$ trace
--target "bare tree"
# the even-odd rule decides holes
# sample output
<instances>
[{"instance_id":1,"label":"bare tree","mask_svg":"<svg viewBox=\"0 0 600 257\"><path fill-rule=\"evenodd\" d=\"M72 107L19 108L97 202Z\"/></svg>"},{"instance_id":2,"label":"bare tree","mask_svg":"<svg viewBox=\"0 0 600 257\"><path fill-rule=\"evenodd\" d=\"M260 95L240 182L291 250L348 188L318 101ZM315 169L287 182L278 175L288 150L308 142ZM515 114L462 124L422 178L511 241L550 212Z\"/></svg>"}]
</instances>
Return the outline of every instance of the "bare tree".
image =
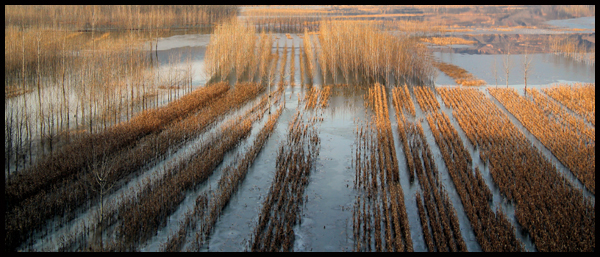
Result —
<instances>
[{"instance_id":1,"label":"bare tree","mask_svg":"<svg viewBox=\"0 0 600 257\"><path fill-rule=\"evenodd\" d=\"M497 60L497 56L494 56L494 61L492 67L492 73L494 77L495 81L496 89L498 85L498 75Z\"/></svg>"},{"instance_id":2,"label":"bare tree","mask_svg":"<svg viewBox=\"0 0 600 257\"><path fill-rule=\"evenodd\" d=\"M512 66L512 61L510 58L510 43L507 44L507 49L505 57L503 60L503 66L506 77L506 86L508 89L509 80L509 76L510 70Z\"/></svg>"},{"instance_id":3,"label":"bare tree","mask_svg":"<svg viewBox=\"0 0 600 257\"><path fill-rule=\"evenodd\" d=\"M103 250L103 234L104 200L104 196L112 189L114 185L109 185L108 176L110 173L110 166L111 166L108 162L107 154L108 153L104 152L99 160L95 160L91 162L88 166L88 168L92 173L94 177L94 181L96 186L91 186L91 189L95 192L99 194L100 198L100 218L99 223L100 227L99 231L100 245L101 250ZM92 147L92 151L96 151L96 149Z\"/></svg>"},{"instance_id":4,"label":"bare tree","mask_svg":"<svg viewBox=\"0 0 600 257\"><path fill-rule=\"evenodd\" d=\"M531 56L528 55L527 46L525 50L525 55L523 59L522 65L523 69L524 81L525 86L524 90L524 94L526 97L527 90L526 92L527 86L527 80L528 76L532 69L531 62Z\"/></svg>"}]
</instances>

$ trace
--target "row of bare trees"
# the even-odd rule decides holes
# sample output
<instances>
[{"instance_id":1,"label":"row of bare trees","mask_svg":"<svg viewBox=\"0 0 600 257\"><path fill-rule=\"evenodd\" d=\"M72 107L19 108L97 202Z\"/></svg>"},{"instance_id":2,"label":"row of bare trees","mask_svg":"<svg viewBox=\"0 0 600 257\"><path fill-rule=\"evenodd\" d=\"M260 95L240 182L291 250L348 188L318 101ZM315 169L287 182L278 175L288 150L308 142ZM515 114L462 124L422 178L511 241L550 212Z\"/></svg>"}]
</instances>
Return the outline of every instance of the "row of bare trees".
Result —
<instances>
[{"instance_id":1,"label":"row of bare trees","mask_svg":"<svg viewBox=\"0 0 600 257\"><path fill-rule=\"evenodd\" d=\"M106 171L102 179L106 181L108 185L114 185L120 181L120 185L133 176L145 166L160 160L169 150L179 147L183 142L192 138L207 129L209 125L217 120L227 112L240 106L264 91L264 87L256 84L246 84L238 85L234 90L228 91L229 87L226 83L222 83L200 89L163 108L144 112L149 114L132 119L140 124L153 125L155 131L144 131L149 135L139 134L134 134L123 128L132 128L126 126L113 128L121 128L120 136L130 135L135 138L130 140L128 147L112 148L94 141L85 141L81 144L89 143L89 148L76 147L72 150L79 155L70 154L61 160L70 160L59 164L66 165L64 169L84 172L76 172L52 183L45 181L52 190L42 190L15 207L15 211L9 213L8 224L20 224L24 230L35 229L53 215L59 215L68 220L74 216L73 209L85 202L95 200L97 193L89 191L97 185L93 177L96 171L88 167L99 166L98 171ZM191 113L199 109L203 110L188 117L177 113ZM109 134L95 139L105 142ZM20 229L9 232L25 235ZM162 119L174 121L171 123L165 123ZM190 109L189 105L196 106L195 109ZM172 110L164 110L167 106ZM80 151L88 148L92 150Z\"/></svg>"},{"instance_id":2,"label":"row of bare trees","mask_svg":"<svg viewBox=\"0 0 600 257\"><path fill-rule=\"evenodd\" d=\"M247 23L240 21L236 18L233 18L216 26L209 43L207 47L205 61L206 62L205 71L211 79L222 80L226 79L234 74L238 81L247 77L254 82L257 76L261 84L267 76L269 71L268 67L271 59L271 49L273 42L273 37L269 34L264 33L257 34L255 27Z\"/></svg>"},{"instance_id":3,"label":"row of bare trees","mask_svg":"<svg viewBox=\"0 0 600 257\"><path fill-rule=\"evenodd\" d=\"M591 48L581 44L579 39L568 34L569 35L563 36L554 36L550 37L549 43L550 51L557 55L562 55L580 62L584 62L590 65L595 65L595 47Z\"/></svg>"},{"instance_id":4,"label":"row of bare trees","mask_svg":"<svg viewBox=\"0 0 600 257\"><path fill-rule=\"evenodd\" d=\"M333 78L335 83L340 72L345 81L354 81L359 84L362 79L372 82L380 82L389 85L392 78L398 83L405 80L427 81L432 78L434 71L431 58L426 47L415 38L404 35L393 35L385 31L379 23L362 21L321 21L318 36L320 48L317 54L324 80L329 73Z\"/></svg>"},{"instance_id":5,"label":"row of bare trees","mask_svg":"<svg viewBox=\"0 0 600 257\"><path fill-rule=\"evenodd\" d=\"M480 155L483 161L489 161L490 172L501 193L509 200L514 203L516 208L515 212L517 220L525 232L530 234L537 250L542 251L592 251L595 247L595 211L593 202L583 197L581 191L574 187L570 182L560 175L556 168L539 153L501 110L481 92L473 89L439 88L438 90L445 104L452 107L458 123L473 145L477 146L480 150Z\"/></svg>"},{"instance_id":6,"label":"row of bare trees","mask_svg":"<svg viewBox=\"0 0 600 257\"><path fill-rule=\"evenodd\" d=\"M38 157L48 154L69 143L74 136L89 133L96 133L131 117L136 113L172 100L171 94L191 91L192 79L191 61L184 70L169 69L167 74L155 72L157 61L145 49L160 35L169 35L171 29L177 27L195 27L237 15L237 6L8 6L5 11L5 96L10 103L4 114L8 117L16 109L21 109L20 118L7 122L13 125L12 132L16 133L11 143L15 159L8 159L6 163L15 163L7 171L18 170L35 163Z\"/></svg>"}]
</instances>

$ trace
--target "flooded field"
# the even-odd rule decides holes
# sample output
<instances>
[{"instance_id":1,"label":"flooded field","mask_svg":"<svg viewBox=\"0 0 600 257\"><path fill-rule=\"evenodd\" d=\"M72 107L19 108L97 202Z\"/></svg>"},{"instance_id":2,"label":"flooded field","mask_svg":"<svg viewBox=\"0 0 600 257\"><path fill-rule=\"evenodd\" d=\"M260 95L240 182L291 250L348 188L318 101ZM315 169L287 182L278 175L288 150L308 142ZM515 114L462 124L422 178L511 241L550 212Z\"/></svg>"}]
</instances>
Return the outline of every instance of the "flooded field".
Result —
<instances>
[{"instance_id":1,"label":"flooded field","mask_svg":"<svg viewBox=\"0 0 600 257\"><path fill-rule=\"evenodd\" d=\"M367 58L362 65L350 66L326 54L351 53L332 47L336 39L317 34L242 32L237 35L248 35L253 58L241 60L249 53L228 49L237 55L231 59L211 59L219 45L215 45L215 34L186 34L157 38L144 53L152 57L151 80L156 82L149 108L131 108L131 113L115 113L108 129L97 130L38 156L33 165L20 164L6 169L7 225L6 245L17 251L296 251L300 252L391 251L595 251L595 65L552 53L534 53L527 55L531 63L525 88L523 69L525 54L511 54L508 82L503 64L505 54L466 54L435 50L439 48L470 46L412 46L413 41L390 39L389 44L405 44L416 72L381 55L378 63L393 63L376 70ZM461 86L443 72L427 65L432 61L454 64L487 83L482 86ZM85 101L75 90L64 94L58 84L43 91L45 98L71 102L71 108ZM546 22L555 26L593 30L595 16L576 19ZM34 91L7 100L8 109L43 99ZM34 180L28 172L45 168L51 171L42 180ZM35 104L22 111L36 114L43 106ZM144 93L132 91L123 95L124 100ZM385 49L401 55L395 47ZM486 34L482 29L467 33ZM78 146L93 146L82 152ZM70 113L72 119L84 111ZM555 33L538 29L534 33Z\"/></svg>"}]
</instances>

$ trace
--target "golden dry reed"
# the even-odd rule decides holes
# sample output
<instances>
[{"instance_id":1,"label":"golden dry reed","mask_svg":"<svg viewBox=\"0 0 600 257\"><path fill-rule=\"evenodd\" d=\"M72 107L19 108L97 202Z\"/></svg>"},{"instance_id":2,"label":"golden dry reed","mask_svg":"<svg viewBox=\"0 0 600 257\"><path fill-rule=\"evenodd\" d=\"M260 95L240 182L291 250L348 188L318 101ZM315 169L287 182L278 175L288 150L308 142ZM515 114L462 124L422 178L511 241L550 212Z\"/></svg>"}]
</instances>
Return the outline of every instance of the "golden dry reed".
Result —
<instances>
[{"instance_id":1,"label":"golden dry reed","mask_svg":"<svg viewBox=\"0 0 600 257\"><path fill-rule=\"evenodd\" d=\"M468 45L475 44L478 42L477 41L462 39L464 38L454 37L432 37L428 38L421 38L421 41L433 44L440 45L452 45L461 44Z\"/></svg>"},{"instance_id":2,"label":"golden dry reed","mask_svg":"<svg viewBox=\"0 0 600 257\"><path fill-rule=\"evenodd\" d=\"M551 97L582 117L595 126L595 83L575 83L573 84L559 84L549 88L542 89L542 91Z\"/></svg>"}]
</instances>

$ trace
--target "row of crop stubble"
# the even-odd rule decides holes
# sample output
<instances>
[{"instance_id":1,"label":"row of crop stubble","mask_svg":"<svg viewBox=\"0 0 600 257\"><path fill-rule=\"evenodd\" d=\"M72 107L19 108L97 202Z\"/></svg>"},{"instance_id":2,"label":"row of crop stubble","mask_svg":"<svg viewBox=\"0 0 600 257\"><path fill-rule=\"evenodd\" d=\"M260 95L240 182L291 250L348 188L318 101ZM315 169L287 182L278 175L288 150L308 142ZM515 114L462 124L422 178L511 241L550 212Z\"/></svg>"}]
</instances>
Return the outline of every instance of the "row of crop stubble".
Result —
<instances>
[{"instance_id":1,"label":"row of crop stubble","mask_svg":"<svg viewBox=\"0 0 600 257\"><path fill-rule=\"evenodd\" d=\"M400 89L396 90L397 97L393 102L397 111L396 116L398 124L398 131L403 144L407 146L404 152L406 157L410 175L416 174L423 193L418 192L416 197L418 210L425 241L429 251L443 251L462 252L467 251L466 245L462 237L456 212L448 197L446 190L440 183L439 173L432 157L430 147L425 139L425 135L421 124L409 122L404 115L404 108L399 100L401 94L407 94L403 98L412 103L408 94L408 90L405 86L405 90ZM417 101L424 113L435 112L440 108L436 100L431 89L424 87L413 87Z\"/></svg>"},{"instance_id":2,"label":"row of crop stubble","mask_svg":"<svg viewBox=\"0 0 600 257\"><path fill-rule=\"evenodd\" d=\"M454 116L472 144L479 147L482 160L489 161L491 175L503 195L515 204L517 221L521 224L523 230L530 234L535 245L539 251L592 251L595 247L595 214L594 205L589 199L585 199L577 189L561 176L557 170L528 142L524 136L510 121L507 116L479 91L471 89L445 88L437 89L445 104L452 107Z\"/></svg>"},{"instance_id":3,"label":"row of crop stubble","mask_svg":"<svg viewBox=\"0 0 600 257\"><path fill-rule=\"evenodd\" d=\"M318 124L323 119L318 117L312 112L306 112L309 116L305 122L304 113L298 110L289 123L287 137L280 147L277 155L275 176L261 210L258 221L250 241L249 251L291 251L294 240L293 226L300 222L301 210L304 200L304 191L309 182L309 178L320 151L320 139L318 135ZM310 109L305 97L305 111Z\"/></svg>"},{"instance_id":4,"label":"row of crop stubble","mask_svg":"<svg viewBox=\"0 0 600 257\"><path fill-rule=\"evenodd\" d=\"M372 116L373 122L368 124L366 129L362 127L356 131L356 135L358 143L353 162L356 170L355 188L361 191L356 200L353 213L353 232L356 251L414 251L405 207L403 194L398 175L399 169L394 146L384 86L378 83L370 87L366 96L365 105L371 109L374 114Z\"/></svg>"},{"instance_id":5,"label":"row of crop stubble","mask_svg":"<svg viewBox=\"0 0 600 257\"><path fill-rule=\"evenodd\" d=\"M472 169L472 161L471 157L463 145L456 131L452 126L448 117L440 109L432 89L423 87L414 89L416 97L421 106L431 106L425 108L426 118L442 156L460 199L466 214L474 230L474 234L483 251L523 251L524 247L516 235L515 229L501 210L493 211L490 206L492 195L490 190L484 182L481 172L478 168Z\"/></svg>"},{"instance_id":6,"label":"row of crop stubble","mask_svg":"<svg viewBox=\"0 0 600 257\"><path fill-rule=\"evenodd\" d=\"M495 89L489 88L490 94L500 101L507 109L511 113L563 163L594 195L595 193L595 142L589 142L586 137L582 137L573 129L565 125L563 121L554 119L548 115L534 102L525 97L519 96L514 90L508 89ZM541 96L535 90L528 90L530 96L533 94L538 100Z\"/></svg>"}]
</instances>

